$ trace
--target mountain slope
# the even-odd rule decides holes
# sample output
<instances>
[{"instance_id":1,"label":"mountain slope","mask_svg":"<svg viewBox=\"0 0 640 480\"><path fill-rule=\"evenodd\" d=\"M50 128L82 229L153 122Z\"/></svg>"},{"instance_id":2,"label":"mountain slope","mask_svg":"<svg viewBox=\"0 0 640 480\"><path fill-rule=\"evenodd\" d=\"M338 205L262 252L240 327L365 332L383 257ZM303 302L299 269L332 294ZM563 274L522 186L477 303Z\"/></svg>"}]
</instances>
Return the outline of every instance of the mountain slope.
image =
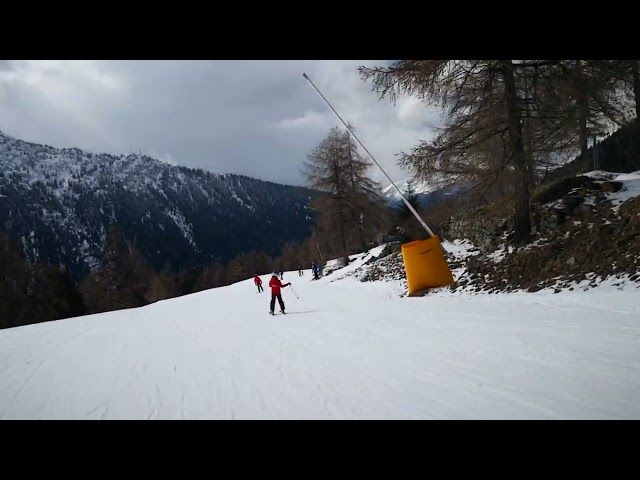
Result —
<instances>
[{"instance_id":1,"label":"mountain slope","mask_svg":"<svg viewBox=\"0 0 640 480\"><path fill-rule=\"evenodd\" d=\"M404 193L412 182L414 190L418 194L428 194L438 189L438 187L425 181L421 181L415 182L409 177L400 182L395 182L396 186ZM402 201L400 196L394 187L391 184L381 190L384 196L391 200Z\"/></svg>"},{"instance_id":2,"label":"mountain slope","mask_svg":"<svg viewBox=\"0 0 640 480\"><path fill-rule=\"evenodd\" d=\"M254 249L276 255L287 240L302 240L309 235L315 218L308 202L313 192L302 188L277 184L237 175L218 175L195 169L172 166L146 156L133 155L121 156L87 153L75 148L61 149L21 141L0 132L0 228L22 241L28 260L66 265L77 279L96 267L109 225L113 223L123 227L127 240L134 241L149 263L157 269L166 268L175 271L205 264L214 260L225 261L242 252Z\"/></svg>"},{"instance_id":3,"label":"mountain slope","mask_svg":"<svg viewBox=\"0 0 640 480\"><path fill-rule=\"evenodd\" d=\"M138 308L0 331L0 419L503 419L640 419L640 360L637 291L598 290L585 292L480 295L476 296L438 292L423 298L399 298L400 285L392 282L363 283L348 279L336 280L344 271L311 283L309 270L302 279L295 273L285 273L284 280L292 282L297 298L289 287L282 291L288 315L268 316L268 293L257 293L251 280ZM362 258L346 268L354 269L367 258Z\"/></svg>"}]
</instances>

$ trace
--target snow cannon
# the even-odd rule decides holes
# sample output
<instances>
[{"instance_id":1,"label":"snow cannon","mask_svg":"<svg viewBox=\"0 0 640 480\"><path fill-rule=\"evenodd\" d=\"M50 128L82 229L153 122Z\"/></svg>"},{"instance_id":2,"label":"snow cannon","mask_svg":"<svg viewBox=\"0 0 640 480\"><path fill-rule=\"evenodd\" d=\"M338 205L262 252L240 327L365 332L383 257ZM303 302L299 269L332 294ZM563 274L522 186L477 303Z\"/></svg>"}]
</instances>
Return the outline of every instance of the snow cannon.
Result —
<instances>
[{"instance_id":1,"label":"snow cannon","mask_svg":"<svg viewBox=\"0 0 640 480\"><path fill-rule=\"evenodd\" d=\"M408 294L412 295L429 288L434 288L441 287L453 284L454 280L445 257L443 249L437 236L433 236L426 239L409 242L401 245L401 248L407 281Z\"/></svg>"}]
</instances>

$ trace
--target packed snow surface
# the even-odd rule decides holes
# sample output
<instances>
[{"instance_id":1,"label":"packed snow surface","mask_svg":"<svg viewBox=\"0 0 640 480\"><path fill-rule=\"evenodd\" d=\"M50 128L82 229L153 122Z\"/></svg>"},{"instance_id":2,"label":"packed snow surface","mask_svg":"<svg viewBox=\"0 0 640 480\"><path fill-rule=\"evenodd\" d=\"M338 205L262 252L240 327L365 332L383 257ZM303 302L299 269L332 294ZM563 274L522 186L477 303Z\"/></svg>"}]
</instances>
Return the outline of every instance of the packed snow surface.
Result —
<instances>
[{"instance_id":1,"label":"packed snow surface","mask_svg":"<svg viewBox=\"0 0 640 480\"><path fill-rule=\"evenodd\" d=\"M294 285L283 290L287 315L269 315L268 276L262 276L266 292L258 293L252 279L228 286L156 303L145 307L0 330L0 419L640 419L640 295L637 289L620 290L605 286L585 292L472 295L441 292L418 298L399 298L402 291L399 282L362 282L335 273L314 282L308 269L303 277L292 271L283 276Z\"/></svg>"}]
</instances>

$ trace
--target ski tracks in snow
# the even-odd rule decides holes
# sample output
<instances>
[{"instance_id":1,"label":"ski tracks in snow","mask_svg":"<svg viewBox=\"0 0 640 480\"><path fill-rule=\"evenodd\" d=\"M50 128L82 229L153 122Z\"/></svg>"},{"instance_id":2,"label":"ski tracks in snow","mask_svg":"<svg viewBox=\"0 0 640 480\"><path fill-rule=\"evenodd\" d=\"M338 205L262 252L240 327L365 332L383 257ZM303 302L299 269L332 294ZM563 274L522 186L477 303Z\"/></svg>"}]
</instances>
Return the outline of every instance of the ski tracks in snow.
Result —
<instances>
[{"instance_id":1,"label":"ski tracks in snow","mask_svg":"<svg viewBox=\"0 0 640 480\"><path fill-rule=\"evenodd\" d=\"M446 295L401 299L392 294L394 286L345 280L337 282L295 282L299 300L284 291L289 315L267 315L268 296L252 295L252 280L153 304L146 307L0 331L0 418L187 419L548 418L639 418L640 376L640 328L634 292L608 294Z\"/></svg>"}]
</instances>

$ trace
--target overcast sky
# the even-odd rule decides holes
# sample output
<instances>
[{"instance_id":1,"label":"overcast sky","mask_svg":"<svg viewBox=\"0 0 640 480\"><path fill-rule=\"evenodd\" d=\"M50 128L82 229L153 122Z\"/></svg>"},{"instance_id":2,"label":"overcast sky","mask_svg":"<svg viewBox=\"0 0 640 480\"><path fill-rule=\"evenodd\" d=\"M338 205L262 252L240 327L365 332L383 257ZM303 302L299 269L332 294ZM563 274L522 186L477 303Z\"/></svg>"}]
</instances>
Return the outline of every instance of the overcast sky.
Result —
<instances>
[{"instance_id":1,"label":"overcast sky","mask_svg":"<svg viewBox=\"0 0 640 480\"><path fill-rule=\"evenodd\" d=\"M174 164L201 168L217 173L235 173L287 184L302 185L304 180L299 170L307 155L339 121L301 75L305 72L344 118L354 124L358 136L395 182L408 175L396 165L395 155L432 136L431 126L441 124L438 115L412 98L403 98L394 106L388 99L381 100L359 76L357 67L361 65L382 65L383 61L350 60L304 61L26 61L0 60L0 131L25 140L60 147L76 147L97 153L126 153L138 151ZM383 175L374 167L372 176L387 185Z\"/></svg>"}]
</instances>

